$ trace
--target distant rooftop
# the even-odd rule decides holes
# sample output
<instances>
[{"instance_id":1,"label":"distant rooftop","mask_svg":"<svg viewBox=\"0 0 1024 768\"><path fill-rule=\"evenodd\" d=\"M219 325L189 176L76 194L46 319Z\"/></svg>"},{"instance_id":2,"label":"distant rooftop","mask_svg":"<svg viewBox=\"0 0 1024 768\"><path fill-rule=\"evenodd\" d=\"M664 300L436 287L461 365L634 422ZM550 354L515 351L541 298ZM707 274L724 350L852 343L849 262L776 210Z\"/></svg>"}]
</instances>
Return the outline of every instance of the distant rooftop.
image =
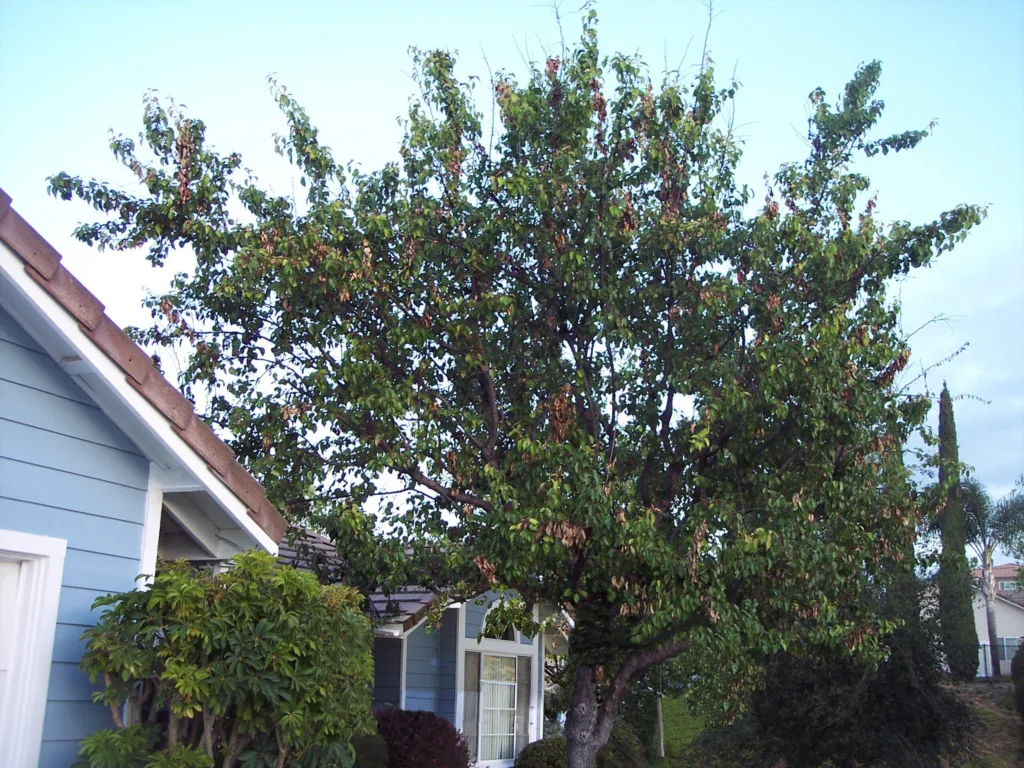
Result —
<instances>
[{"instance_id":1,"label":"distant rooftop","mask_svg":"<svg viewBox=\"0 0 1024 768\"><path fill-rule=\"evenodd\" d=\"M408 586L387 595L379 590L369 595L369 605L372 616L386 624L397 624L408 630L415 626L425 614L435 599L435 593L422 587ZM292 530L279 547L279 561L302 570L313 571L340 566L342 562L334 543L324 536L307 530L296 531Z\"/></svg>"}]
</instances>

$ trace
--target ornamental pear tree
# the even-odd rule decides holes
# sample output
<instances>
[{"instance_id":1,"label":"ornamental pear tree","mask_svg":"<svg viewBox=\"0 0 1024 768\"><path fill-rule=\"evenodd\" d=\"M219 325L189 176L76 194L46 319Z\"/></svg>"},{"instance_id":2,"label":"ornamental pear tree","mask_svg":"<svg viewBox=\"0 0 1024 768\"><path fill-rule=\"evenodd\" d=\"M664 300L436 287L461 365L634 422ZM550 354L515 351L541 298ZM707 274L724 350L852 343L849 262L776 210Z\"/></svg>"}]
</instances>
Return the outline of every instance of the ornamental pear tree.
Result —
<instances>
[{"instance_id":1,"label":"ornamental pear tree","mask_svg":"<svg viewBox=\"0 0 1024 768\"><path fill-rule=\"evenodd\" d=\"M655 83L638 57L599 55L594 14L588 14L579 44L531 68L523 80L501 72L493 80L494 125L490 128L447 51L414 54L420 97L411 103L397 160L372 173L338 162L293 96L272 85L287 125L276 146L295 166L304 197L276 195L243 169L241 156L209 147L202 122L148 99L140 142L115 136L111 149L140 184L137 192L61 173L49 180L54 196L84 200L108 218L76 230L81 241L117 251L142 248L155 266L176 250L190 250L195 266L148 302L155 321L138 338L186 356L181 381L294 523L313 524L336 538L352 579L366 588L412 582L435 588L441 599L464 599L489 588L509 591L498 618L535 632L531 605L558 604L572 619L567 650L575 675L566 728L570 768L589 767L608 736L630 679L676 655L729 707L742 700L760 656L794 644L869 652L887 626L856 599L867 577L882 577L921 519L904 470L887 458L925 418L926 402L896 393L891 383L910 357L885 287L959 243L985 212L965 204L925 224L880 221L867 177L852 169L853 159L912 149L927 131L871 137L884 105L875 96L881 65L861 66L833 106L820 88L811 92L806 159L785 164L756 194L735 178L741 149L724 116L738 86L717 87L709 61L690 82L674 72Z\"/></svg>"},{"instance_id":2,"label":"ornamental pear tree","mask_svg":"<svg viewBox=\"0 0 1024 768\"><path fill-rule=\"evenodd\" d=\"M951 396L944 382L939 401L939 489L944 495L939 521L942 548L939 576L939 617L946 663L953 677L962 680L973 680L977 673L978 661L978 640L974 622L969 564L966 557L966 523L963 504L957 437Z\"/></svg>"}]
</instances>

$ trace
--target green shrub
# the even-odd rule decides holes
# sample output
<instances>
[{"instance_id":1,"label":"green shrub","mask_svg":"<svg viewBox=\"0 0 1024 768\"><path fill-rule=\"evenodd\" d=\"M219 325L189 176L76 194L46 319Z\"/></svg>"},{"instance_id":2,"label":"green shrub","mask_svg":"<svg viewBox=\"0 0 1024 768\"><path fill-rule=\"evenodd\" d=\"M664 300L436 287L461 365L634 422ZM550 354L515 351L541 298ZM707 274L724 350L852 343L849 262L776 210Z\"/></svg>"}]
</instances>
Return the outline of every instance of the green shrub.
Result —
<instances>
[{"instance_id":1,"label":"green shrub","mask_svg":"<svg viewBox=\"0 0 1024 768\"><path fill-rule=\"evenodd\" d=\"M773 765L774 761L766 760L764 756L768 750L761 740L757 724L750 718L745 718L729 726L707 729L703 731L690 743L672 763L673 768L749 768Z\"/></svg>"},{"instance_id":2,"label":"green shrub","mask_svg":"<svg viewBox=\"0 0 1024 768\"><path fill-rule=\"evenodd\" d=\"M790 765L818 765L849 760L867 765L924 768L936 765L942 755L956 752L967 740L976 723L969 707L951 690L942 684L941 672L931 664L938 658L915 646L920 639L902 628L882 639L889 656L877 665L852 656L776 656L767 667L764 688L753 698L752 713L760 729L761 740L768 746L767 756L785 759Z\"/></svg>"},{"instance_id":3,"label":"green shrub","mask_svg":"<svg viewBox=\"0 0 1024 768\"><path fill-rule=\"evenodd\" d=\"M564 736L552 736L528 744L518 755L515 762L515 768L566 768L567 762L567 743Z\"/></svg>"},{"instance_id":4,"label":"green shrub","mask_svg":"<svg viewBox=\"0 0 1024 768\"><path fill-rule=\"evenodd\" d=\"M94 767L196 768L229 764L273 765L284 752L288 765L304 768L351 765L350 739L371 732L372 629L361 609L361 595L345 586L321 587L313 576L279 564L268 553L252 552L237 556L231 569L216 576L180 561L160 570L150 589L100 597L93 606L106 608L98 624L82 633L87 645L81 664L93 680L103 679L107 687L95 697L110 707L114 728L90 734L81 743L79 765Z\"/></svg>"},{"instance_id":5,"label":"green shrub","mask_svg":"<svg viewBox=\"0 0 1024 768\"><path fill-rule=\"evenodd\" d=\"M1023 719L1024 717L1024 678L1021 678L1014 681L1014 694L1017 710Z\"/></svg>"},{"instance_id":6,"label":"green shrub","mask_svg":"<svg viewBox=\"0 0 1024 768\"><path fill-rule=\"evenodd\" d=\"M1024 678L1024 645L1018 648L1011 662L1011 678L1015 683Z\"/></svg>"},{"instance_id":7,"label":"green shrub","mask_svg":"<svg viewBox=\"0 0 1024 768\"><path fill-rule=\"evenodd\" d=\"M387 768L388 763L386 745L383 739L378 733L354 738L352 744L355 754L354 768Z\"/></svg>"},{"instance_id":8,"label":"green shrub","mask_svg":"<svg viewBox=\"0 0 1024 768\"><path fill-rule=\"evenodd\" d=\"M388 768L467 768L471 763L468 745L464 737L447 719L427 711L408 711L391 707L379 710L376 714L378 729L386 747Z\"/></svg>"},{"instance_id":9,"label":"green shrub","mask_svg":"<svg viewBox=\"0 0 1024 768\"><path fill-rule=\"evenodd\" d=\"M615 723L607 743L598 754L596 762L596 768L643 768L647 765L645 751L634 730L627 724L620 720Z\"/></svg>"},{"instance_id":10,"label":"green shrub","mask_svg":"<svg viewBox=\"0 0 1024 768\"><path fill-rule=\"evenodd\" d=\"M643 768L647 765L642 744L631 727L622 721L616 721L607 743L598 754L594 768ZM554 736L531 743L522 750L516 759L515 768L567 768L567 743L564 736Z\"/></svg>"}]
</instances>

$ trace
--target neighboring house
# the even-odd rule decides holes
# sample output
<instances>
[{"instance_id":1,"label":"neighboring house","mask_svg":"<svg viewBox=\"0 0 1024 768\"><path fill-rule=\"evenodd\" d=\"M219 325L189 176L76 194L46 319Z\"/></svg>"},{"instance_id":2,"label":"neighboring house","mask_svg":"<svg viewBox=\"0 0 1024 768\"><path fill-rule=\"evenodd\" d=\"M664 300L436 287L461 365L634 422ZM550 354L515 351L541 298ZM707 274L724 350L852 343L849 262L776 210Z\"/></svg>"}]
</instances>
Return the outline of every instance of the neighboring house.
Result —
<instances>
[{"instance_id":1,"label":"neighboring house","mask_svg":"<svg viewBox=\"0 0 1024 768\"><path fill-rule=\"evenodd\" d=\"M377 621L374 649L375 674L373 699L376 706L395 706L408 710L427 710L450 720L465 736L478 766L512 766L516 755L528 743L543 737L544 670L545 644L552 653L552 643L525 636L509 625L503 632L482 636L486 615L500 595L492 591L472 601L446 606L439 627L429 627L426 615L436 596L425 589L409 588L387 597L381 593L371 594L370 607ZM311 535L313 558L331 559L334 551L333 544ZM297 557L295 551L282 545L281 560L303 567L311 555Z\"/></svg>"},{"instance_id":2,"label":"neighboring house","mask_svg":"<svg viewBox=\"0 0 1024 768\"><path fill-rule=\"evenodd\" d=\"M217 563L254 546L275 554L284 530L284 519L268 502L262 488L235 460L231 451L194 412L190 403L155 369L150 358L107 317L102 304L61 265L61 256L10 207L10 198L0 190L0 764L14 768L39 765L65 768L75 760L80 739L94 730L112 727L110 711L90 698L103 682L91 685L79 665L84 646L79 636L99 618L90 606L99 595L133 589L140 575L153 575L158 556Z\"/></svg>"},{"instance_id":3,"label":"neighboring house","mask_svg":"<svg viewBox=\"0 0 1024 768\"><path fill-rule=\"evenodd\" d=\"M1010 664L1024 634L1024 592L1019 588L1018 572L1021 566L1014 564L1004 564L993 567L997 590L995 603L996 625L1001 675L1010 675ZM971 572L975 582L973 606L976 630L980 646L978 677L991 677L992 664L989 652L989 639L984 597L980 587L981 568Z\"/></svg>"},{"instance_id":4,"label":"neighboring house","mask_svg":"<svg viewBox=\"0 0 1024 768\"><path fill-rule=\"evenodd\" d=\"M1019 576L1022 564L1010 564L993 565L993 575L998 596L1024 606L1024 584ZM983 576L981 568L972 570L972 577L979 585Z\"/></svg>"}]
</instances>

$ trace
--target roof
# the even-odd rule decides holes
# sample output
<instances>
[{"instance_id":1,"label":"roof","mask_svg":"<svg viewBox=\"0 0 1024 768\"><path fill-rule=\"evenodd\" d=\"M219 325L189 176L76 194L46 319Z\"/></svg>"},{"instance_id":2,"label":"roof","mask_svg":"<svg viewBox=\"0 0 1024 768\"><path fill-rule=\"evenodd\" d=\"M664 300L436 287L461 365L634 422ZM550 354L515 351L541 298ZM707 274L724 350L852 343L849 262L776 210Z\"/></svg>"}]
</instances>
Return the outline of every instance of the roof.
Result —
<instances>
[{"instance_id":1,"label":"roof","mask_svg":"<svg viewBox=\"0 0 1024 768\"><path fill-rule=\"evenodd\" d=\"M0 238L23 263L26 273L48 293L78 324L85 336L124 372L126 381L169 423L187 446L200 457L232 494L240 500L255 523L276 543L281 542L286 526L285 520L268 500L261 484L235 460L233 452L194 411L192 404L156 369L151 358L106 315L104 305L61 264L61 255L12 208L10 196L0 189Z\"/></svg>"},{"instance_id":2,"label":"roof","mask_svg":"<svg viewBox=\"0 0 1024 768\"><path fill-rule=\"evenodd\" d=\"M995 581L1007 580L1018 581L1020 571L1024 568L1024 564L1013 563L999 564L992 567L993 576ZM1024 609L1024 591L1020 588L1022 584L1018 584L1018 589L1014 591L1002 590L997 590L996 597ZM982 568L972 569L971 576L980 582L983 576Z\"/></svg>"},{"instance_id":3,"label":"roof","mask_svg":"<svg viewBox=\"0 0 1024 768\"><path fill-rule=\"evenodd\" d=\"M1003 592L997 592L995 597L998 602L1006 603L1024 611L1024 593L1020 592L1011 593ZM972 588L983 600L985 594L976 583Z\"/></svg>"},{"instance_id":4,"label":"roof","mask_svg":"<svg viewBox=\"0 0 1024 768\"><path fill-rule=\"evenodd\" d=\"M1019 572L1024 566L1021 564L1009 563L993 566L992 571L995 579L1000 579L1013 580L1017 579ZM976 578L982 578L982 569L974 569L971 574Z\"/></svg>"},{"instance_id":5,"label":"roof","mask_svg":"<svg viewBox=\"0 0 1024 768\"><path fill-rule=\"evenodd\" d=\"M376 591L370 594L368 601L371 613L385 624L401 625L403 631L408 631L416 626L436 599L435 593L423 587L407 586L391 592ZM341 564L336 545L327 537L308 530L293 528L279 549L279 561L301 570L314 571L331 569Z\"/></svg>"},{"instance_id":6,"label":"roof","mask_svg":"<svg viewBox=\"0 0 1024 768\"><path fill-rule=\"evenodd\" d=\"M374 614L381 617L389 624L400 624L405 632L414 628L426 614L436 597L435 593L424 588L414 587L405 587L386 596L383 592L375 592L370 595L369 600L371 608Z\"/></svg>"}]
</instances>

